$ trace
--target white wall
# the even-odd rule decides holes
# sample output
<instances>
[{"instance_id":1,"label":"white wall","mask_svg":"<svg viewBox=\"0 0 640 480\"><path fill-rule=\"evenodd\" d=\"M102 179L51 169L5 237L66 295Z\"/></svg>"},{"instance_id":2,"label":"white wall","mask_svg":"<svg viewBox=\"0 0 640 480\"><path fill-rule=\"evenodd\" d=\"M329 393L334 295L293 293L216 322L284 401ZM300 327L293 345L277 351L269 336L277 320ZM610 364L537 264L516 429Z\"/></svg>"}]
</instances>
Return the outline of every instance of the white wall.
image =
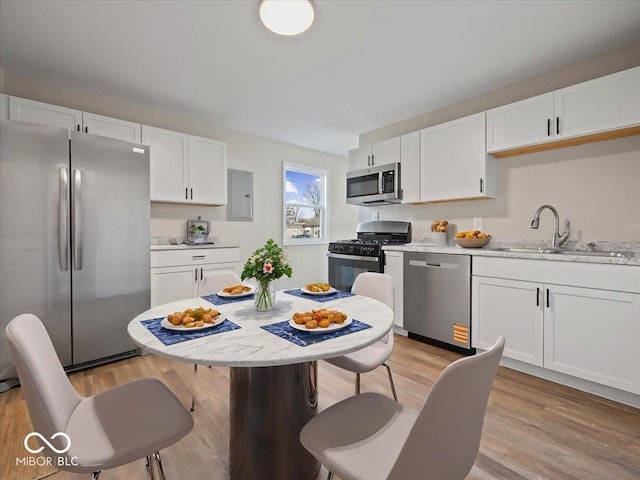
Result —
<instances>
[{"instance_id":1,"label":"white wall","mask_svg":"<svg viewBox=\"0 0 640 480\"><path fill-rule=\"evenodd\" d=\"M640 136L620 139L497 160L497 198L493 200L470 201L443 204L411 206L407 205L360 209L359 218L363 220L371 218L374 211L378 211L381 219L392 219L413 221L414 239L429 238L431 221L445 217L465 230L473 227L473 217L482 217L483 228L497 239L550 241L553 230L553 216L548 212L543 212L539 230L530 230L529 225L535 211L542 204L551 204L557 208L562 219L570 219L573 232L569 240L596 241L640 241ZM360 146L407 133L536 95L640 65L640 42L588 59L495 90L441 109L360 135Z\"/></svg>"},{"instance_id":2,"label":"white wall","mask_svg":"<svg viewBox=\"0 0 640 480\"><path fill-rule=\"evenodd\" d=\"M118 98L109 98L55 84L49 84L35 79L4 71L2 89L3 93L177 131L228 142L228 168L254 172L254 222L226 222L226 207L216 207L153 203L151 207L151 235L155 237L185 236L186 220L201 216L205 220L212 220L213 237L219 242L240 245L240 259L246 259L270 237L282 243L282 162L303 164L330 170L328 187L329 203L329 239L350 238L354 235L359 208L345 204L345 186L346 158L336 156L216 126L188 116L144 106ZM277 283L279 288L286 288L327 279L327 245L285 246L285 252L291 262L294 274L291 280L285 277Z\"/></svg>"}]
</instances>

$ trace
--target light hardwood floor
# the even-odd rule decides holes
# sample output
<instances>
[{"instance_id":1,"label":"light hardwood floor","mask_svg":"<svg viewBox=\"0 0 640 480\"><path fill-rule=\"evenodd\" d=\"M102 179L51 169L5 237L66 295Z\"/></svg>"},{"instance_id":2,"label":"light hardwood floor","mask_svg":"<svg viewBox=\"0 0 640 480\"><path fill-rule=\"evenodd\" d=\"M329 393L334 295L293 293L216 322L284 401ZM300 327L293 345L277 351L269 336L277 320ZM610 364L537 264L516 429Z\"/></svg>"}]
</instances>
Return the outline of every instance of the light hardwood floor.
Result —
<instances>
[{"instance_id":1,"label":"light hardwood floor","mask_svg":"<svg viewBox=\"0 0 640 480\"><path fill-rule=\"evenodd\" d=\"M562 480L640 480L640 410L613 402L508 369L500 367L490 397L479 455L468 480L535 480L539 479ZM194 391L198 400L194 414L195 426L189 435L172 447L163 450L162 459L169 480L197 479L220 480L228 478L228 435L229 369L220 367L200 368L194 377L191 365L149 355L130 359L73 374L69 377L80 394L89 395L136 378L155 377L166 383L187 406ZM71 474L48 467L16 466L16 458L26 454L22 444L24 437L32 428L20 388L0 394L0 480L48 478L54 480L87 479L88 475ZM460 355L397 336L391 364L401 404L420 409L430 387L441 370ZM320 410L353 394L353 375L319 361ZM148 479L142 460L103 473L100 479ZM381 368L362 377L362 390L390 394L385 370ZM324 468L318 478L325 478Z\"/></svg>"}]
</instances>

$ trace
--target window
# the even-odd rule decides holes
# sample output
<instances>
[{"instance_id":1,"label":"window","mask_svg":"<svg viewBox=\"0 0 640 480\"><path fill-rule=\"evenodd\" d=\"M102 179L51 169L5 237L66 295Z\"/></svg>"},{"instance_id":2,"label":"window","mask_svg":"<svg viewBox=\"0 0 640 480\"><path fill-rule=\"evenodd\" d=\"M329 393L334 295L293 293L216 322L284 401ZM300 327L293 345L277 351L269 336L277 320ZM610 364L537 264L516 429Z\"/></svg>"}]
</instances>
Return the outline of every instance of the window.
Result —
<instances>
[{"instance_id":1,"label":"window","mask_svg":"<svg viewBox=\"0 0 640 480\"><path fill-rule=\"evenodd\" d=\"M283 218L283 244L288 245L325 243L327 236L327 219L326 192L328 176L328 171L307 166L284 163L283 168Z\"/></svg>"}]
</instances>

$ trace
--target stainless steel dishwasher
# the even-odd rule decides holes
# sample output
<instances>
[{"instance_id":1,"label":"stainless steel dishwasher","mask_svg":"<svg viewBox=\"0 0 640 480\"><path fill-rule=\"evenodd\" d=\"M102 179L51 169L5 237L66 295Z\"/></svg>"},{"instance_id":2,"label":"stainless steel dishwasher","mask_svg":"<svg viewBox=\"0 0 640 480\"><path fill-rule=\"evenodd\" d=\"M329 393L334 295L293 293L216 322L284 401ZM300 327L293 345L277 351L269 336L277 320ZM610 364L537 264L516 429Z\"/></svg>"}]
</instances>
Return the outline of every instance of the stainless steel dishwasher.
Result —
<instances>
[{"instance_id":1,"label":"stainless steel dishwasher","mask_svg":"<svg viewBox=\"0 0 640 480\"><path fill-rule=\"evenodd\" d=\"M409 333L410 337L467 354L474 354L471 344L470 306L471 260L469 255L404 252L404 327Z\"/></svg>"}]
</instances>

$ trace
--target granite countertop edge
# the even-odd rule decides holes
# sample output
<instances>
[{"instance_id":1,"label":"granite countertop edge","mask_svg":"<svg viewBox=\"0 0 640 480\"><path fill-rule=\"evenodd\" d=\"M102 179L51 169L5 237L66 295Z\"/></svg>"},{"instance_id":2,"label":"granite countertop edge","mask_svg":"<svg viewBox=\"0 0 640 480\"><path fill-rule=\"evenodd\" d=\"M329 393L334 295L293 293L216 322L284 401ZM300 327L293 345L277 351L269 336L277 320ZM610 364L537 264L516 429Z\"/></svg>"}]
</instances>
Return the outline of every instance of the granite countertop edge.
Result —
<instances>
[{"instance_id":1,"label":"granite countertop edge","mask_svg":"<svg viewBox=\"0 0 640 480\"><path fill-rule=\"evenodd\" d=\"M181 250L196 249L198 250L203 249L233 248L239 248L239 245L235 244L219 243L213 244L206 244L196 245L180 244L176 245L170 244L154 245L153 243L150 247L151 251Z\"/></svg>"},{"instance_id":2,"label":"granite countertop edge","mask_svg":"<svg viewBox=\"0 0 640 480\"><path fill-rule=\"evenodd\" d=\"M606 257L574 255L552 254L501 251L491 250L491 247L479 248L464 248L456 245L442 246L438 246L427 243L415 242L412 244L384 246L382 250L389 251L433 253L465 255L495 257L516 258L538 260L547 260L565 262L573 262L622 265L629 265L640 266L640 252L635 249L637 245L622 242L618 248L611 248L612 251L629 251L633 252L634 256L626 257ZM499 248L507 246L511 247L511 244L492 244L493 248ZM526 248L532 248L528 244Z\"/></svg>"}]
</instances>

